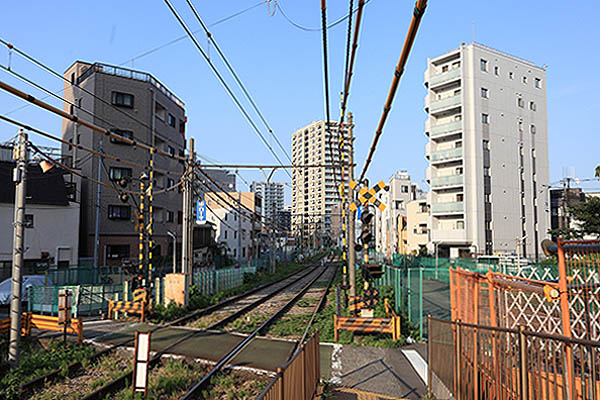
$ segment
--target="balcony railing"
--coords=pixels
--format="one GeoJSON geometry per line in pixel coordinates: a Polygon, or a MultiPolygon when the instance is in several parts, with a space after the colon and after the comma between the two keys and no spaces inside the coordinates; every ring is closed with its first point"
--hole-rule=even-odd
{"type": "Polygon", "coordinates": [[[432,112],[436,111],[460,104],[461,102],[461,95],[459,94],[457,95],[456,95],[439,100],[431,101],[431,104],[430,108],[432,112]]]}
{"type": "Polygon", "coordinates": [[[431,137],[435,137],[444,135],[453,132],[460,131],[462,128],[462,121],[458,120],[459,121],[453,121],[448,123],[437,125],[432,126],[430,130],[431,134],[431,137]]]}
{"type": "Polygon", "coordinates": [[[445,202],[443,203],[433,203],[431,206],[431,210],[432,214],[449,213],[455,213],[464,212],[464,202],[445,202]]]}
{"type": "Polygon", "coordinates": [[[431,162],[441,161],[445,161],[454,159],[461,158],[463,154],[462,147],[455,148],[444,150],[436,151],[431,153],[431,162]]]}
{"type": "Polygon", "coordinates": [[[433,87],[450,81],[455,79],[460,78],[461,69],[457,68],[440,74],[435,75],[430,78],[429,87],[433,87]]]}
{"type": "Polygon", "coordinates": [[[463,185],[463,175],[461,174],[459,175],[451,175],[447,176],[433,177],[431,182],[431,186],[435,188],[441,187],[463,185]]]}

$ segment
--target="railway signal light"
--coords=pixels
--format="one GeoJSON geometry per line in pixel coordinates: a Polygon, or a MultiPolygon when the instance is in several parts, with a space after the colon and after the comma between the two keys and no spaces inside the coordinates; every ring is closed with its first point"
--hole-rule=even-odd
{"type": "Polygon", "coordinates": [[[366,206],[362,213],[360,218],[362,223],[360,238],[361,243],[363,248],[367,247],[373,239],[372,227],[372,223],[374,215],[366,206]]]}
{"type": "Polygon", "coordinates": [[[378,264],[363,264],[364,270],[362,271],[366,274],[365,278],[370,279],[374,279],[378,278],[384,274],[383,268],[382,265],[378,264]]]}

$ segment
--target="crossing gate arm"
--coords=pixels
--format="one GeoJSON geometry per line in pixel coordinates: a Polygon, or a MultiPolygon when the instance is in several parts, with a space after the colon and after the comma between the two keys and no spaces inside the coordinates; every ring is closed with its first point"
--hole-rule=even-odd
{"type": "Polygon", "coordinates": [[[379,318],[357,317],[339,317],[334,314],[334,338],[336,342],[339,340],[339,335],[338,331],[341,330],[369,333],[391,333],[394,341],[398,340],[401,336],[401,322],[399,316],[393,316],[390,318],[379,318]]]}
{"type": "MultiPolygon", "coordinates": [[[[40,315],[28,313],[28,321],[26,325],[27,329],[27,335],[31,335],[31,329],[34,328],[42,330],[46,330],[59,332],[63,332],[63,327],[58,322],[58,317],[52,316],[40,315]]],[[[81,318],[76,319],[71,319],[70,323],[67,327],[66,332],[72,334],[76,334],[78,337],[78,343],[83,343],[83,324],[81,318]]]]}
{"type": "Polygon", "coordinates": [[[140,322],[145,322],[146,306],[146,301],[139,302],[131,301],[119,301],[109,300],[109,310],[108,315],[110,320],[111,318],[112,320],[113,312],[125,312],[140,315],[140,322]]]}

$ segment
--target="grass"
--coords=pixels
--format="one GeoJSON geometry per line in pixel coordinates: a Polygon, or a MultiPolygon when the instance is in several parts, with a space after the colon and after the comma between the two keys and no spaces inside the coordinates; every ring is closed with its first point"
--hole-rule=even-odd
{"type": "MultiPolygon", "coordinates": [[[[66,376],[68,365],[73,362],[81,360],[92,355],[95,351],[92,347],[68,342],[64,345],[62,340],[53,340],[48,342],[48,346],[44,348],[38,342],[32,341],[25,341],[21,342],[20,355],[20,362],[18,367],[10,370],[0,378],[0,398],[8,400],[19,398],[20,385],[54,370],[61,368],[66,376]]],[[[1,351],[5,354],[6,352],[3,345],[1,351]]]]}

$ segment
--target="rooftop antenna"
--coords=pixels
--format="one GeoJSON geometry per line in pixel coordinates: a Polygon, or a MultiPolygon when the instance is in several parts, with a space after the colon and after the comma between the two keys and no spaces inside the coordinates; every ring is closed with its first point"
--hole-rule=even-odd
{"type": "Polygon", "coordinates": [[[475,40],[475,21],[472,21],[472,41],[474,44],[475,40]]]}

